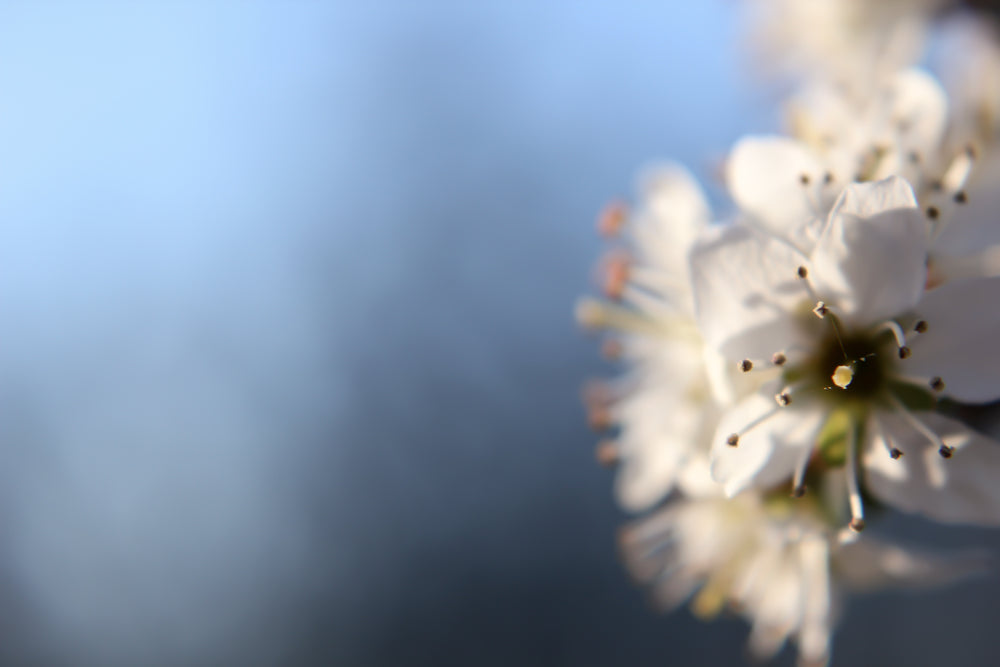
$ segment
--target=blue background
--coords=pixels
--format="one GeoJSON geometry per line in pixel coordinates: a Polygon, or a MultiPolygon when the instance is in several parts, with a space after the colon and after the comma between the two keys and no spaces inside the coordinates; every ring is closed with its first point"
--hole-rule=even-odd
{"type": "MultiPolygon", "coordinates": [[[[591,221],[607,199],[629,195],[635,171],[656,158],[681,159],[708,183],[737,136],[778,126],[775,99],[747,63],[736,3],[436,2],[8,2],[0,6],[0,628],[4,664],[671,665],[732,664],[742,660],[745,628],[738,619],[703,625],[684,612],[658,616],[619,568],[613,535],[623,519],[611,500],[611,473],[596,466],[577,394],[587,376],[612,373],[571,319],[574,300],[587,291],[600,247],[591,221]]],[[[920,597],[885,595],[854,604],[835,645],[842,664],[983,664],[1000,661],[992,620],[1000,587],[991,579],[920,597]]],[[[903,522],[904,534],[956,543],[998,542],[990,533],[943,531],[903,522]]]]}

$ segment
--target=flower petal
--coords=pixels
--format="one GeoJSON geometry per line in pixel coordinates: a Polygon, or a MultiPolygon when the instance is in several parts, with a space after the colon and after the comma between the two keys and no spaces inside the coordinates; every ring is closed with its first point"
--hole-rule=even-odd
{"type": "Polygon", "coordinates": [[[1000,526],[1000,486],[996,483],[1000,475],[1000,443],[973,431],[960,422],[936,413],[915,413],[917,417],[955,451],[951,458],[945,459],[939,454],[938,447],[919,432],[899,414],[878,414],[881,430],[904,455],[898,459],[891,459],[876,429],[868,441],[862,460],[868,488],[876,498],[901,510],[922,515],[939,522],[1000,526]]]}
{"type": "Polygon", "coordinates": [[[1000,292],[1000,276],[951,282],[928,292],[917,307],[920,317],[928,323],[927,332],[913,337],[909,341],[913,354],[901,367],[905,371],[921,377],[939,376],[945,381],[945,394],[960,401],[976,403],[988,402],[1000,398],[1000,309],[997,305],[997,296],[1000,292]]]}
{"type": "Polygon", "coordinates": [[[690,260],[697,323],[706,341],[728,358],[769,358],[775,352],[792,346],[801,336],[791,314],[808,296],[796,272],[799,266],[808,265],[806,258],[788,245],[743,226],[732,225],[724,228],[714,229],[695,245],[690,260]]]}
{"type": "Polygon", "coordinates": [[[751,136],[741,140],[734,147],[727,163],[727,183],[734,200],[751,222],[766,231],[788,241],[805,253],[810,250],[822,225],[823,212],[817,210],[815,187],[822,182],[825,170],[821,162],[802,143],[785,137],[751,136]]]}
{"type": "Polygon", "coordinates": [[[803,448],[812,449],[824,412],[810,406],[778,408],[774,398],[763,391],[745,399],[722,416],[712,444],[711,467],[712,478],[724,485],[724,493],[731,498],[751,486],[763,488],[773,486],[791,478],[804,453],[803,448]],[[737,446],[728,445],[727,438],[733,434],[740,434],[737,446]],[[748,425],[756,423],[755,427],[747,429],[748,425]],[[770,417],[760,419],[773,412],[770,417]]]}
{"type": "Polygon", "coordinates": [[[855,183],[846,188],[837,202],[811,256],[814,268],[813,283],[820,298],[836,306],[838,315],[858,325],[869,325],[911,309],[919,300],[925,284],[928,238],[927,225],[916,206],[916,200],[910,185],[898,176],[872,183],[855,183]]]}

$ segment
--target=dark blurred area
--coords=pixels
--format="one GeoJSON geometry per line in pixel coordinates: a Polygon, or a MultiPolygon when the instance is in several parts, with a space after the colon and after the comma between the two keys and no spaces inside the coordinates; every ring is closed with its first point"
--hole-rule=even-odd
{"type": "MultiPolygon", "coordinates": [[[[710,182],[718,160],[740,134],[776,127],[774,103],[741,77],[737,14],[727,2],[631,5],[500,3],[283,3],[13,4],[0,9],[0,197],[3,335],[1,420],[5,426],[0,488],[0,658],[9,665],[742,665],[746,627],[737,619],[702,624],[685,611],[661,616],[628,580],[616,559],[615,532],[625,519],[611,499],[611,472],[597,467],[577,396],[586,377],[613,373],[571,318],[601,248],[591,222],[605,200],[629,194],[637,168],[658,158],[679,159],[710,182]]],[[[883,595],[853,603],[835,643],[836,665],[982,665],[1000,661],[990,627],[1000,587],[992,577],[943,592],[883,595]]],[[[1000,546],[992,532],[947,530],[901,520],[884,530],[924,543],[1000,546]]]]}

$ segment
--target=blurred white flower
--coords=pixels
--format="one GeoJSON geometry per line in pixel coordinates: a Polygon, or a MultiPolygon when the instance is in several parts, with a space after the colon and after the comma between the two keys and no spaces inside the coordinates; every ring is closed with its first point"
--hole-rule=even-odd
{"type": "Polygon", "coordinates": [[[843,90],[824,84],[814,84],[790,103],[796,138],[777,136],[749,136],[737,142],[727,163],[727,179],[733,198],[750,223],[787,240],[805,253],[810,252],[831,208],[845,186],[852,182],[878,180],[892,175],[901,176],[911,184],[928,226],[931,287],[954,279],[1000,274],[1000,226],[996,225],[994,210],[1000,203],[1000,196],[992,184],[1000,168],[1000,156],[994,154],[983,164],[978,149],[970,144],[958,146],[947,138],[955,134],[948,121],[948,100],[938,81],[920,69],[898,72],[876,95],[853,101],[843,90]]]}
{"type": "Polygon", "coordinates": [[[614,356],[621,357],[629,367],[627,375],[614,381],[592,384],[585,394],[595,426],[618,426],[617,438],[601,443],[597,454],[603,461],[617,463],[616,495],[622,507],[633,512],[651,508],[678,485],[691,491],[712,483],[704,472],[708,449],[722,405],[731,403],[739,386],[737,374],[714,350],[705,346],[695,324],[687,255],[695,240],[708,229],[711,213],[700,187],[684,168],[671,164],[649,170],[641,180],[638,207],[630,214],[620,207],[609,208],[601,222],[604,232],[627,243],[627,250],[615,250],[604,263],[605,291],[612,303],[588,299],[579,302],[576,316],[585,327],[610,329],[615,333],[608,343],[614,356]],[[703,465],[690,468],[692,460],[700,460],[703,465]]]}
{"type": "Polygon", "coordinates": [[[750,5],[752,24],[750,35],[751,45],[769,68],[783,75],[824,79],[861,91],[867,90],[892,72],[917,62],[923,51],[929,26],[934,10],[945,4],[946,0],[757,0],[750,5]]]}
{"type": "Polygon", "coordinates": [[[705,619],[726,610],[742,614],[752,625],[749,647],[755,658],[767,658],[775,654],[789,638],[797,644],[801,664],[820,665],[828,662],[831,636],[846,590],[868,590],[893,586],[925,586],[947,583],[984,570],[987,562],[981,554],[930,555],[867,538],[853,543],[842,542],[829,530],[820,507],[808,499],[801,500],[745,494],[731,500],[716,498],[681,499],[625,528],[620,535],[623,558],[633,578],[650,585],[657,601],[670,609],[690,599],[692,612],[705,619]]]}
{"type": "Polygon", "coordinates": [[[754,364],[780,354],[782,378],[729,409],[720,420],[712,450],[712,475],[731,497],[750,487],[767,488],[792,480],[793,494],[802,494],[809,472],[845,465],[853,528],[859,530],[865,525],[856,459],[861,450],[868,490],[878,499],[941,521],[1000,525],[1000,445],[945,416],[931,413],[938,394],[974,404],[1000,398],[1000,358],[994,347],[1000,331],[1000,312],[994,306],[1000,278],[957,281],[926,291],[929,231],[909,184],[893,176],[880,182],[847,185],[808,253],[750,227],[733,226],[694,247],[691,262],[698,324],[706,340],[733,363],[754,364]]]}

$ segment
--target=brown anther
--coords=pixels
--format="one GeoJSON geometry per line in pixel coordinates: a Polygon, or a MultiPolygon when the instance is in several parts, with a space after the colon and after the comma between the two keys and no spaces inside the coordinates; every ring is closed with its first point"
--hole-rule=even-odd
{"type": "Polygon", "coordinates": [[[598,232],[601,236],[608,237],[616,237],[621,230],[627,218],[628,210],[625,204],[621,202],[612,202],[607,204],[598,216],[597,227],[598,232]]]}
{"type": "Polygon", "coordinates": [[[798,266],[797,273],[798,277],[804,279],[808,277],[808,269],[804,266],[798,266]]]}
{"type": "Polygon", "coordinates": [[[931,189],[936,192],[942,191],[944,186],[942,180],[934,180],[930,185],[931,189]]]}
{"type": "Polygon", "coordinates": [[[929,385],[931,389],[937,392],[943,391],[945,384],[942,378],[935,376],[929,380],[929,385]]]}
{"type": "Polygon", "coordinates": [[[739,435],[734,433],[728,436],[726,440],[727,445],[731,447],[736,447],[739,443],[739,435]]]}
{"type": "Polygon", "coordinates": [[[619,300],[622,296],[629,281],[630,267],[628,257],[622,254],[616,254],[607,258],[604,265],[604,291],[609,299],[619,300]]]}
{"type": "Polygon", "coordinates": [[[613,441],[601,441],[595,449],[595,457],[598,463],[604,467],[611,467],[617,464],[619,460],[618,449],[613,441]]]}
{"type": "Polygon", "coordinates": [[[779,406],[784,407],[790,405],[792,401],[792,396],[786,391],[784,391],[775,395],[775,399],[779,406]]]}
{"type": "Polygon", "coordinates": [[[833,174],[827,170],[824,174],[823,181],[825,182],[823,183],[828,185],[833,182],[834,178],[833,174]]]}
{"type": "Polygon", "coordinates": [[[593,430],[599,432],[609,430],[613,422],[610,410],[605,407],[593,406],[588,412],[587,418],[589,427],[593,430]]]}
{"type": "Polygon", "coordinates": [[[739,364],[739,368],[742,372],[747,373],[753,369],[753,363],[748,359],[743,359],[739,364]]]}
{"type": "Polygon", "coordinates": [[[808,185],[810,182],[810,178],[808,174],[804,173],[802,173],[799,178],[801,184],[804,185],[808,185]]]}
{"type": "Polygon", "coordinates": [[[891,459],[897,460],[903,456],[903,452],[897,448],[893,447],[889,452],[891,459]]]}
{"type": "Polygon", "coordinates": [[[898,355],[899,359],[906,359],[910,357],[912,353],[911,349],[906,346],[901,346],[898,350],[898,355]]]}
{"type": "Polygon", "coordinates": [[[790,497],[795,498],[802,498],[805,494],[806,488],[803,484],[798,486],[793,486],[790,497]]]}
{"type": "Polygon", "coordinates": [[[976,159],[976,148],[970,144],[966,146],[965,152],[970,159],[976,159]]]}
{"type": "Polygon", "coordinates": [[[908,159],[911,163],[916,164],[920,162],[920,156],[916,151],[912,151],[907,155],[908,159]]]}
{"type": "Polygon", "coordinates": [[[823,319],[829,311],[829,309],[824,302],[820,301],[816,304],[812,311],[818,318],[823,319]]]}
{"type": "Polygon", "coordinates": [[[779,366],[783,366],[787,362],[787,358],[785,354],[781,352],[776,352],[771,359],[773,365],[779,366]]]}
{"type": "Polygon", "coordinates": [[[964,204],[968,202],[968,197],[965,191],[957,191],[953,197],[953,201],[958,204],[964,204]]]}
{"type": "Polygon", "coordinates": [[[942,445],[939,451],[940,456],[946,459],[950,459],[954,454],[955,448],[947,445],[942,445]]]}
{"type": "Polygon", "coordinates": [[[939,209],[934,206],[929,206],[926,210],[926,214],[930,219],[935,220],[939,217],[940,213],[939,209]]]}
{"type": "Polygon", "coordinates": [[[853,518],[850,522],[849,527],[854,531],[859,533],[864,530],[865,526],[865,521],[861,518],[853,518]]]}
{"type": "Polygon", "coordinates": [[[624,351],[624,347],[621,341],[616,339],[608,339],[603,341],[601,348],[601,352],[606,359],[612,360],[616,360],[620,359],[624,351]]]}
{"type": "Polygon", "coordinates": [[[927,322],[923,320],[920,320],[914,324],[913,330],[918,333],[924,333],[928,330],[928,326],[927,322]]]}

